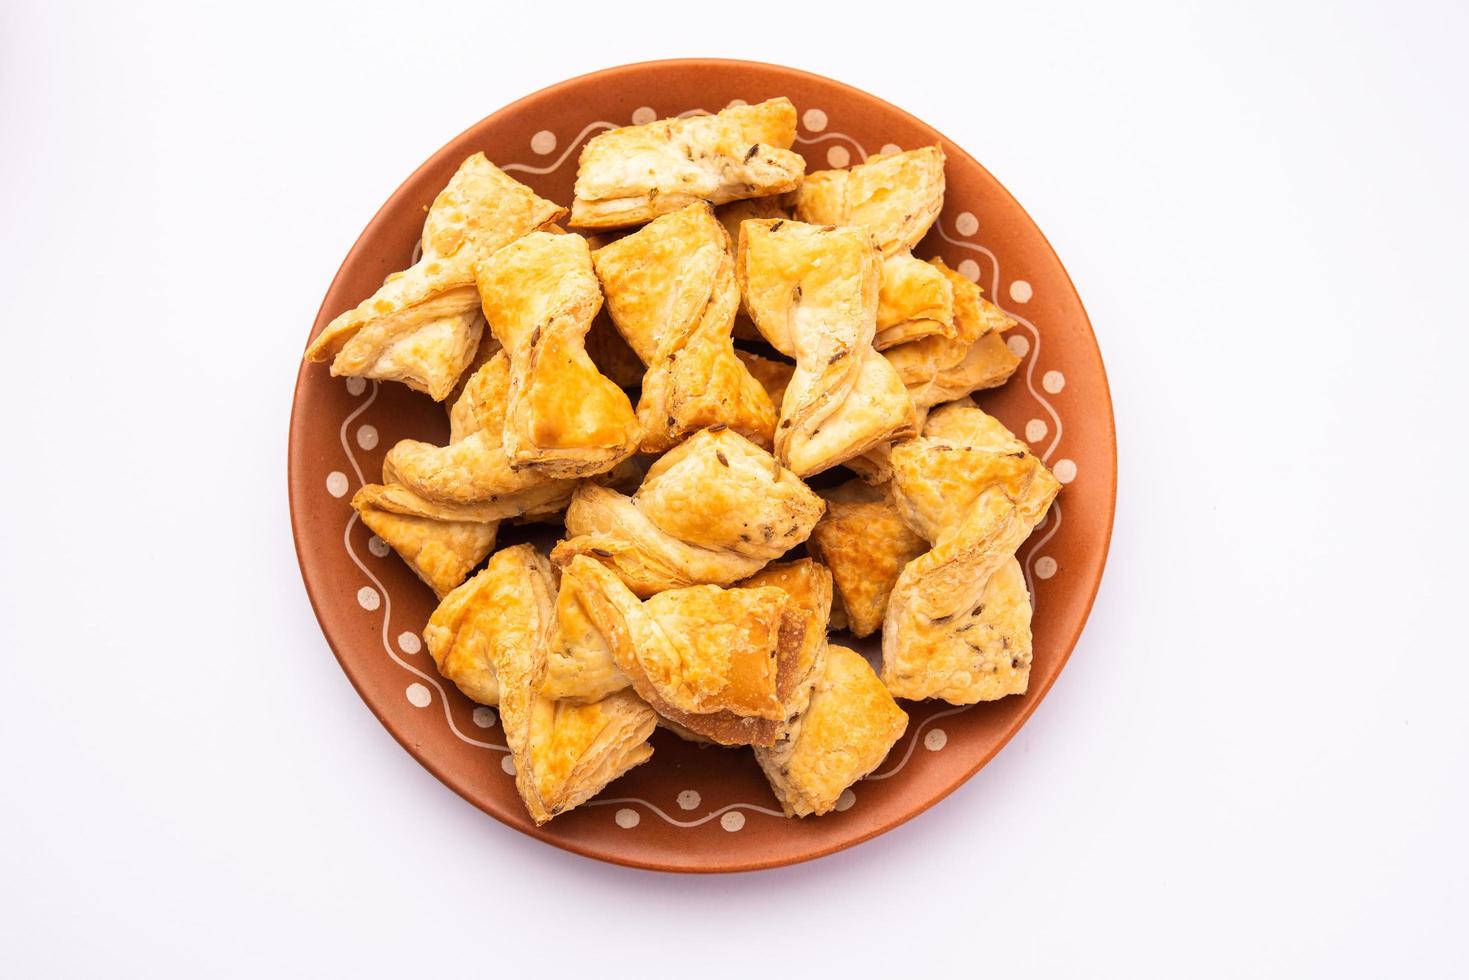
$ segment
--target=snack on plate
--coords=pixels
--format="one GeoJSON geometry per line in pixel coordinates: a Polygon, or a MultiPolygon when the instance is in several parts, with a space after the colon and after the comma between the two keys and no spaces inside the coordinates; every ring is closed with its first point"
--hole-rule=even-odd
{"type": "Polygon", "coordinates": [[[636,412],[643,430],[642,451],[664,452],[698,429],[722,423],[761,446],[771,447],[777,413],[766,392],[735,354],[730,330],[740,301],[730,240],[707,203],[697,202],[660,218],[592,255],[614,324],[647,367],[636,412]]]}
{"type": "Polygon", "coordinates": [[[377,293],[330,322],[307,349],[308,360],[331,362],[331,374],[400,381],[441,401],[448,396],[479,347],[484,321],[475,284],[475,265],[503,246],[533,230],[554,224],[567,210],[542,199],[489,162],[481,152],[468,157],[430,208],[424,227],[421,259],[406,271],[389,276],[377,293]]]}
{"type": "Polygon", "coordinates": [[[775,439],[776,456],[800,477],[815,474],[911,431],[911,399],[893,367],[873,347],[881,260],[866,232],[852,228],[827,228],[777,218],[744,221],[739,245],[738,276],[747,309],[756,326],[774,348],[796,358],[796,368],[784,394],[775,439]]]}
{"type": "Polygon", "coordinates": [[[591,138],[581,152],[570,223],[581,228],[615,228],[645,223],[700,200],[718,205],[741,199],[778,195],[795,190],[801,183],[805,165],[802,156],[789,150],[796,135],[796,111],[789,99],[779,98],[753,105],[732,106],[716,114],[664,120],[612,130],[591,138]]]}
{"type": "Polygon", "coordinates": [[[954,704],[967,704],[1025,692],[1032,658],[1029,597],[1014,552],[1042,519],[1061,486],[1044,464],[996,421],[971,403],[957,402],[932,412],[921,436],[896,445],[892,450],[893,496],[903,520],[933,547],[904,567],[888,601],[883,630],[883,681],[896,696],[914,699],[939,698],[954,704]]]}
{"type": "Polygon", "coordinates": [[[938,145],[876,155],[850,168],[807,173],[787,98],[603,132],[584,144],[569,217],[591,240],[555,224],[569,213],[474,153],[428,208],[419,261],[327,325],[306,351],[336,374],[399,381],[448,405],[448,441],[400,440],[385,453],[381,483],[363,486],[351,500],[356,513],[440,598],[422,633],[438,672],[474,702],[497,706],[521,799],[538,825],[581,804],[652,755],[655,727],[710,746],[750,747],[785,815],[798,818],[832,812],[852,784],[877,769],[909,726],[896,697],[970,704],[1025,692],[1032,658],[1031,600],[1015,551],[1043,519],[1061,486],[1043,462],[967,396],[1006,383],[1020,363],[1004,337],[1018,323],[940,257],[914,256],[944,206],[944,153],[938,145]],[[504,522],[565,525],[555,547],[496,546],[504,522]],[[828,638],[834,630],[881,637],[881,670],[828,638]]]}

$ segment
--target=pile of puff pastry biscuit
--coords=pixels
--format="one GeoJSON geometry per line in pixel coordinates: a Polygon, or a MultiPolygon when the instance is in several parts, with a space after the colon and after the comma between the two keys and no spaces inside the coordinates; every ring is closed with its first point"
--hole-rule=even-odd
{"type": "Polygon", "coordinates": [[[808,174],[793,145],[797,111],[785,98],[604,132],[583,147],[570,214],[545,200],[476,153],[464,162],[427,212],[420,259],[317,335],[306,357],[331,363],[331,374],[400,381],[449,406],[448,445],[403,440],[386,453],[381,484],[362,487],[352,506],[441,598],[422,634],[440,671],[474,701],[498,706],[522,798],[538,824],[579,805],[650,754],[655,726],[719,746],[751,746],[787,815],[828,813],[843,790],[878,766],[908,725],[896,698],[968,704],[1025,692],[1031,658],[1030,599],[1014,552],[1045,514],[1060,485],[1030,449],[967,397],[1005,382],[1018,366],[1002,335],[1015,324],[961,274],[911,254],[943,208],[944,154],[937,145],[876,156],[855,167],[808,174]],[[528,543],[494,551],[500,521],[564,522],[565,535],[547,556],[528,543]],[[882,636],[880,675],[859,653],[827,641],[829,627],[882,636]]]}

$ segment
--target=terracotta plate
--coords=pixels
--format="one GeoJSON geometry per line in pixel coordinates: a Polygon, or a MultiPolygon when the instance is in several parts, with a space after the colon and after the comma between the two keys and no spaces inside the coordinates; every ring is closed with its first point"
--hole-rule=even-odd
{"type": "Polygon", "coordinates": [[[312,332],[374,291],[387,274],[409,266],[426,208],[464,157],[477,150],[546,197],[569,205],[579,148],[588,137],[610,127],[783,95],[794,101],[802,119],[796,145],[812,170],[849,165],[892,144],[905,149],[940,141],[948,154],[946,207],[917,255],[941,255],[1021,322],[1008,341],[1024,363],[1007,386],[978,398],[983,407],[1029,441],[1065,485],[1056,505],[1019,554],[1035,598],[1035,651],[1028,695],[967,708],[912,702],[909,730],[880,769],[844,795],[838,813],[804,820],[785,820],[749,752],[696,748],[660,730],[653,759],[610,786],[599,799],[536,829],[515,793],[496,712],[476,706],[440,679],[418,635],[436,603],[430,591],[357,520],[348,503],[358,485],[378,479],[385,451],[403,437],[446,441],[444,409],[401,385],[330,377],[325,364],[301,367],[289,429],[289,490],[294,534],[305,584],[327,640],[362,698],[407,751],[464,798],[515,829],[580,854],[629,865],[679,871],[728,871],[776,866],[810,859],[865,840],[925,810],[979,770],[1021,726],[1051,687],[1082,630],[1102,574],[1113,518],[1116,470],[1112,412],[1102,360],[1083,308],[1059,260],[1025,212],[980,164],[925,123],[872,96],[824,78],[781,67],[736,61],[682,60],[619,67],[563,82],[521,100],[472,126],[428,160],[397,190],[364,230],[327,292],[312,332]]]}

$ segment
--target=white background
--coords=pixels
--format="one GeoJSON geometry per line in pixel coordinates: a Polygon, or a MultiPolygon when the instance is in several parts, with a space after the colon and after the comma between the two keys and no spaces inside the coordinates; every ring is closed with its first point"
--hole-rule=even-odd
{"type": "Polygon", "coordinates": [[[557,975],[561,970],[802,977],[961,965],[967,976],[1463,976],[1469,969],[1469,733],[1464,508],[1467,402],[1465,5],[1169,4],[1145,7],[900,4],[861,14],[856,4],[600,5],[592,10],[468,1],[454,5],[74,8],[0,3],[0,403],[6,428],[0,515],[0,971],[8,975],[557,975]],[[359,230],[404,176],[460,129],[517,97],[565,77],[616,63],[699,53],[785,62],[859,85],[917,114],[969,149],[1023,201],[1066,263],[1094,320],[1115,396],[1121,475],[1112,559],[1088,630],[1049,699],[1005,753],[942,806],[879,840],[807,866],[726,878],[671,877],[599,865],[517,836],[459,800],[396,745],[355,696],[323,642],[300,583],[288,527],[284,472],[288,409],[299,356],[322,293],[359,230]]]}

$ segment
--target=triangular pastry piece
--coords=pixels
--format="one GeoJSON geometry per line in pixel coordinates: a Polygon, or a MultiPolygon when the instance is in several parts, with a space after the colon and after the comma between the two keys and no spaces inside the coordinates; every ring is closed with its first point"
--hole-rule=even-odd
{"type": "Polygon", "coordinates": [[[936,410],[925,425],[924,436],[895,444],[892,453],[894,499],[906,523],[933,544],[932,549],[907,564],[890,595],[883,628],[883,680],[895,696],[914,699],[940,698],[954,704],[968,704],[1026,691],[1031,660],[1030,600],[1014,553],[1044,516],[1061,486],[1044,464],[998,423],[970,403],[956,402],[936,410]]]}
{"type": "Polygon", "coordinates": [[[596,369],[584,346],[585,336],[603,301],[587,243],[580,235],[535,232],[496,252],[478,266],[478,285],[487,322],[509,356],[510,378],[503,446],[513,468],[531,468],[546,476],[569,478],[589,476],[609,470],[635,450],[640,434],[631,403],[624,392],[596,369]]]}
{"type": "Polygon", "coordinates": [[[519,545],[499,551],[475,580],[473,628],[478,646],[473,655],[475,664],[487,662],[494,675],[502,726],[515,764],[515,785],[537,825],[590,799],[615,778],[651,757],[652,748],[646,743],[656,724],[655,712],[627,691],[587,705],[559,702],[540,696],[548,639],[556,598],[555,585],[548,562],[531,545],[519,545]]]}
{"type": "Polygon", "coordinates": [[[881,491],[857,480],[823,492],[828,508],[807,542],[808,550],[829,568],[851,632],[858,638],[872,634],[881,628],[889,596],[904,566],[928,550],[929,544],[905,524],[893,502],[881,491]]]}
{"type": "Polygon", "coordinates": [[[391,275],[374,295],[330,322],[308,347],[306,357],[313,361],[331,361],[331,374],[400,381],[441,401],[448,397],[479,347],[484,323],[475,286],[475,263],[506,244],[563,216],[565,209],[543,200],[477,153],[466,159],[430,207],[424,228],[421,257],[409,270],[391,275]]]}
{"type": "Polygon", "coordinates": [[[911,252],[905,250],[883,259],[874,348],[882,350],[930,336],[948,337],[955,333],[953,288],[948,279],[933,265],[913,257],[911,252]]]}
{"type": "Polygon", "coordinates": [[[906,729],[908,718],[862,656],[847,647],[831,644],[827,647],[806,709],[782,727],[772,748],[756,750],[756,756],[787,816],[821,815],[834,810],[843,791],[879,766],[906,729]]]}
{"type": "Polygon", "coordinates": [[[795,197],[795,217],[801,221],[819,225],[851,225],[868,231],[885,257],[916,247],[942,211],[945,188],[943,149],[937,145],[904,152],[874,155],[861,164],[845,170],[825,170],[807,175],[795,197]]]}
{"type": "Polygon", "coordinates": [[[879,255],[864,232],[850,228],[827,228],[778,219],[745,221],[742,225],[737,270],[745,305],[756,326],[773,346],[796,359],[796,369],[784,395],[774,443],[777,457],[800,477],[817,473],[912,430],[912,401],[893,367],[872,348],[880,277],[879,255]]]}
{"type": "Polygon", "coordinates": [[[608,568],[580,555],[563,570],[563,579],[575,581],[582,610],[604,639],[616,663],[638,695],[662,715],[692,733],[722,745],[770,745],[786,713],[780,697],[783,677],[788,688],[805,640],[802,611],[784,590],[772,587],[724,589],[710,585],[668,590],[642,602],[608,568]]]}
{"type": "Polygon", "coordinates": [[[984,297],[982,288],[945,264],[941,258],[933,258],[930,264],[950,285],[952,291],[954,333],[952,337],[931,336],[892,347],[883,354],[894,367],[917,405],[926,407],[963,397],[974,391],[1003,384],[1012,375],[1020,360],[1006,346],[1003,335],[1018,323],[984,297]]]}
{"type": "Polygon", "coordinates": [[[496,564],[494,568],[488,567],[465,581],[443,597],[423,630],[425,644],[441,675],[453,683],[470,699],[482,704],[495,705],[499,704],[499,687],[493,660],[493,643],[502,620],[507,583],[503,565],[496,564]]]}
{"type": "Polygon", "coordinates": [[[629,687],[632,682],[618,666],[608,642],[598,628],[581,601],[582,579],[563,573],[556,606],[556,617],[549,638],[546,675],[541,690],[543,696],[558,700],[592,702],[629,687]]]}
{"type": "Polygon", "coordinates": [[[505,448],[507,408],[511,386],[509,357],[502,351],[497,353],[472,376],[450,412],[452,442],[443,448],[415,440],[402,440],[387,453],[384,466],[396,481],[420,497],[447,506],[504,504],[507,511],[518,509],[506,498],[518,498],[528,504],[506,517],[546,511],[554,501],[560,504],[553,511],[565,506],[574,488],[575,480],[554,478],[532,467],[515,468],[505,448]]]}
{"type": "Polygon", "coordinates": [[[470,571],[493,550],[500,518],[476,519],[457,514],[451,515],[399,486],[369,485],[363,487],[353,496],[352,505],[366,526],[392,548],[441,599],[464,580],[470,571]]]}
{"type": "Polygon", "coordinates": [[[715,114],[663,120],[608,131],[590,139],[581,150],[570,224],[584,228],[608,228],[638,225],[701,200],[717,205],[736,200],[782,194],[796,189],[804,173],[804,159],[789,149],[796,135],[796,111],[789,99],[779,98],[752,105],[731,106],[715,114]]]}
{"type": "Polygon", "coordinates": [[[638,231],[594,253],[593,260],[613,322],[647,367],[636,412],[643,430],[642,451],[663,452],[698,428],[723,423],[756,443],[770,447],[776,420],[775,409],[765,391],[735,355],[730,331],[740,301],[729,238],[707,203],[699,202],[658,218],[638,231]]]}
{"type": "Polygon", "coordinates": [[[936,405],[961,399],[977,391],[998,387],[1006,383],[1013,375],[1021,360],[1009,349],[1003,336],[998,333],[990,333],[983,336],[972,345],[958,365],[938,372],[923,386],[909,390],[916,404],[936,405]]]}
{"type": "Polygon", "coordinates": [[[576,555],[586,555],[611,568],[636,594],[646,597],[667,589],[702,584],[728,585],[751,575],[805,540],[825,507],[820,498],[770,454],[729,429],[716,427],[698,432],[655,462],[632,498],[586,481],[577,488],[566,514],[567,539],[554,548],[551,559],[564,569],[576,555]]]}

